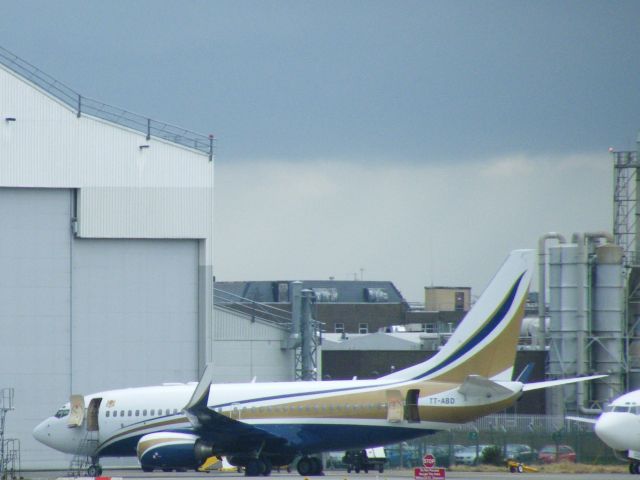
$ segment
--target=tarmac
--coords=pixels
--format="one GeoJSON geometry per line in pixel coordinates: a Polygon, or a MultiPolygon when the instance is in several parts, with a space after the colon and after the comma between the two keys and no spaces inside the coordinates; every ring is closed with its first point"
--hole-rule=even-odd
{"type": "MultiPolygon", "coordinates": [[[[632,479],[631,474],[614,474],[610,473],[590,474],[560,474],[538,473],[510,473],[505,468],[505,472],[446,472],[446,479],[466,480],[521,479],[570,480],[589,480],[632,479]]],[[[185,473],[166,473],[162,472],[146,473],[136,470],[126,469],[128,470],[105,470],[99,480],[107,480],[111,477],[124,480],[221,480],[228,479],[236,480],[248,478],[242,474],[233,472],[185,473]]],[[[390,470],[383,473],[355,474],[348,474],[344,471],[326,471],[323,476],[328,480],[413,480],[413,472],[408,470],[390,470]]],[[[54,480],[65,476],[65,472],[55,471],[23,471],[20,476],[26,480],[54,480]]],[[[323,477],[302,477],[296,473],[280,473],[274,472],[268,477],[261,478],[273,480],[309,480],[320,479],[323,477]]],[[[258,480],[261,477],[254,477],[258,480]]]]}

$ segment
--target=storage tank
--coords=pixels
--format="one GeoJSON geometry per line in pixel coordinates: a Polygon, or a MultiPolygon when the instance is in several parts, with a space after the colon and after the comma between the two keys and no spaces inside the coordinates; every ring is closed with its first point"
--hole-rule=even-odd
{"type": "MultiPolygon", "coordinates": [[[[581,339],[584,339],[585,331],[581,329],[580,325],[584,318],[586,293],[586,258],[583,250],[577,244],[569,243],[549,247],[549,289],[550,293],[549,356],[549,368],[548,372],[552,378],[557,378],[573,376],[584,370],[584,364],[581,369],[578,364],[584,357],[584,351],[579,351],[581,339]]],[[[570,406],[575,405],[575,386],[570,385],[562,388],[549,389],[547,399],[549,406],[549,413],[560,415],[565,414],[565,405],[570,406]]]]}
{"type": "Polygon", "coordinates": [[[591,355],[593,368],[596,372],[609,374],[609,376],[593,383],[594,391],[594,399],[601,402],[609,401],[624,392],[623,376],[624,370],[624,313],[623,309],[624,295],[623,250],[620,246],[612,244],[606,244],[596,247],[595,263],[592,272],[592,309],[591,324],[592,336],[594,340],[591,344],[591,355]]]}

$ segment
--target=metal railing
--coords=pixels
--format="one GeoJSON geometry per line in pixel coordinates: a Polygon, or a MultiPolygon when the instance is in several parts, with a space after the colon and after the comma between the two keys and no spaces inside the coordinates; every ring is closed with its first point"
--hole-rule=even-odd
{"type": "Polygon", "coordinates": [[[81,95],[66,85],[0,46],[0,63],[23,78],[65,104],[79,116],[86,115],[101,119],[136,131],[146,135],[147,140],[153,137],[159,138],[207,154],[212,161],[213,157],[214,136],[200,134],[166,123],[157,121],[149,118],[81,95]]]}
{"type": "Polygon", "coordinates": [[[247,316],[253,321],[259,321],[283,328],[291,329],[292,320],[290,311],[251,300],[229,292],[214,287],[214,306],[221,309],[243,314],[247,316]]]}

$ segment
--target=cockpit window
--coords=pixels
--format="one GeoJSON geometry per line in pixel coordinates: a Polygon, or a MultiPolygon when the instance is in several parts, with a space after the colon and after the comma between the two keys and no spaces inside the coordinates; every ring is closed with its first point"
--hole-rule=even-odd
{"type": "Polygon", "coordinates": [[[57,418],[63,418],[69,415],[70,410],[68,406],[63,406],[56,412],[54,416],[57,418]]]}
{"type": "Polygon", "coordinates": [[[629,412],[629,407],[627,406],[614,406],[613,408],[613,412],[629,412]]]}

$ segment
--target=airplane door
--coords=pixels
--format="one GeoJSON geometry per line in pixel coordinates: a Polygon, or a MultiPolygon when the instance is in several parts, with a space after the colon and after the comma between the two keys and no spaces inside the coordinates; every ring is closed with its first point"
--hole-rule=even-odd
{"type": "Polygon", "coordinates": [[[404,412],[402,394],[399,390],[386,390],[387,410],[387,421],[391,423],[398,423],[402,421],[404,416],[404,412]]]}
{"type": "Polygon", "coordinates": [[[69,417],[67,423],[68,427],[73,428],[81,426],[84,420],[85,410],[84,396],[75,394],[70,396],[70,412],[69,417]]]}
{"type": "Polygon", "coordinates": [[[411,423],[420,423],[420,417],[418,404],[419,394],[419,389],[412,389],[407,391],[405,402],[404,419],[411,423]]]}
{"type": "Polygon", "coordinates": [[[102,399],[103,398],[93,398],[90,402],[87,412],[87,431],[91,432],[94,431],[99,431],[99,424],[98,420],[99,414],[99,409],[102,399]]]}

